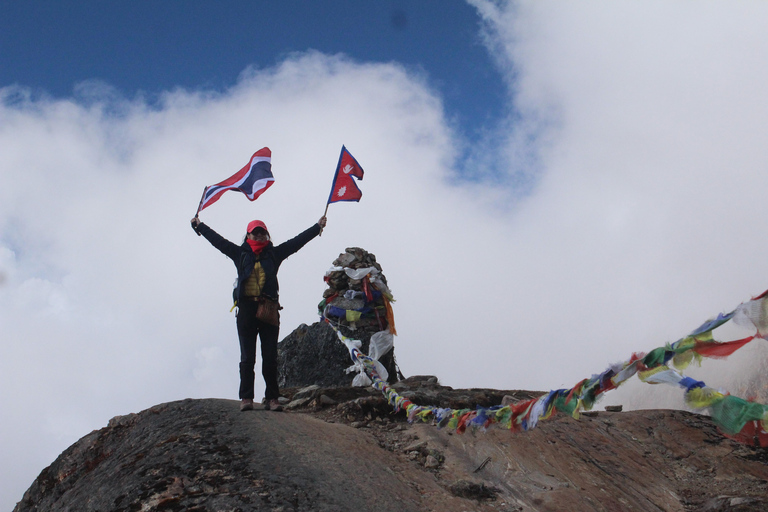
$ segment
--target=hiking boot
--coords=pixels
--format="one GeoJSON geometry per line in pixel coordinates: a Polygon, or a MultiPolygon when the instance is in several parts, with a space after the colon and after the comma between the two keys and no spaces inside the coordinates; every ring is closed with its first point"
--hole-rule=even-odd
{"type": "Polygon", "coordinates": [[[283,411],[283,407],[277,399],[272,399],[268,401],[267,402],[264,407],[265,410],[269,410],[277,412],[283,411]]]}
{"type": "Polygon", "coordinates": [[[253,400],[254,399],[241,399],[240,411],[247,411],[252,410],[254,409],[253,400]]]}

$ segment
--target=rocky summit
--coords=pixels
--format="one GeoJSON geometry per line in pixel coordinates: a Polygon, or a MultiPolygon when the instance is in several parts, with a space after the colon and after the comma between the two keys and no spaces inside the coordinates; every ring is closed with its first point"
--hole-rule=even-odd
{"type": "MultiPolygon", "coordinates": [[[[368,511],[768,511],[768,452],[724,438],[707,417],[680,411],[591,412],[577,420],[560,414],[528,432],[514,433],[497,427],[460,434],[423,423],[408,424],[402,412],[396,415],[380,393],[372,388],[314,386],[284,389],[286,412],[239,411],[237,401],[218,399],[191,399],[158,405],[142,412],[112,419],[107,426],[80,439],[43,470],[14,510],[18,512],[37,511],[368,511]]],[[[440,385],[436,377],[413,377],[392,385],[415,402],[453,408],[488,406],[535,397],[542,393],[480,389],[459,390],[440,385]]]]}

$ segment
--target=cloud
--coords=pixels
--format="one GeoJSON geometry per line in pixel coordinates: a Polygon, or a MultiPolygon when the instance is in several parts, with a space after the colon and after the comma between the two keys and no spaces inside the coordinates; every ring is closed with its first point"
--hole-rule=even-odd
{"type": "Polygon", "coordinates": [[[3,464],[2,474],[16,501],[42,467],[88,430],[104,426],[110,417],[185,397],[236,397],[238,349],[230,301],[234,266],[187,225],[204,187],[231,175],[259,147],[270,146],[277,183],[255,203],[229,193],[200,217],[229,240],[240,241],[250,219],[264,219],[276,241],[283,241],[314,223],[322,215],[341,144],[345,144],[366,170],[361,203],[330,205],[327,230],[281,266],[282,336],[301,323],[315,322],[325,271],[344,248],[357,245],[376,254],[396,298],[397,358],[405,375],[434,374],[450,386],[543,389],[569,386],[619,360],[683,336],[711,315],[727,310],[766,288],[767,264],[760,220],[766,217],[766,108],[763,89],[768,38],[759,25],[761,6],[674,3],[580,4],[475,2],[485,21],[486,41],[510,87],[511,118],[467,154],[468,141],[459,140],[444,117],[441,100],[423,79],[394,64],[369,64],[317,53],[295,54],[273,68],[245,70],[236,86],[222,93],[178,89],[152,100],[119,97],[107,84],[88,83],[74,100],[53,100],[14,86],[0,91],[0,171],[0,323],[3,327],[0,406],[15,420],[2,426],[2,460],[26,460],[23,468],[3,464]],[[485,172],[494,157],[505,164],[485,172]]]}
{"type": "Polygon", "coordinates": [[[516,112],[526,121],[507,139],[513,149],[523,140],[532,140],[539,167],[533,192],[510,220],[509,265],[514,268],[505,279],[513,298],[507,302],[521,344],[534,356],[523,355],[511,368],[528,368],[538,358],[539,377],[525,379],[537,386],[571,385],[573,377],[600,371],[611,362],[626,359],[632,351],[648,349],[679,338],[712,314],[730,309],[766,288],[765,240],[755,233],[768,208],[761,195],[768,181],[766,133],[761,127],[768,106],[761,85],[768,77],[762,62],[768,50],[768,40],[758,21],[766,7],[741,5],[735,10],[709,3],[702,11],[687,3],[633,3],[617,5],[536,2],[504,3],[473,1],[484,17],[487,42],[507,76],[516,112]]]}

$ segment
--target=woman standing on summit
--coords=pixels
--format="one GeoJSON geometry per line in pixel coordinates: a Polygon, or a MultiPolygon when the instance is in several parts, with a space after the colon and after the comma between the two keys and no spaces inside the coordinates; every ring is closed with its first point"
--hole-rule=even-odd
{"type": "Polygon", "coordinates": [[[279,304],[277,272],[282,261],[299,250],[308,242],[319,234],[326,225],[326,217],[322,216],[317,223],[292,239],[276,246],[272,244],[266,225],[261,221],[255,220],[248,224],[246,237],[243,244],[239,246],[227,240],[195,217],[191,220],[192,228],[233,261],[237,269],[238,276],[233,295],[238,311],[236,321],[241,352],[239,397],[241,401],[240,411],[253,410],[255,353],[257,336],[261,338],[262,372],[266,386],[265,396],[266,400],[265,409],[280,412],[277,360],[277,347],[279,331],[279,304]]]}

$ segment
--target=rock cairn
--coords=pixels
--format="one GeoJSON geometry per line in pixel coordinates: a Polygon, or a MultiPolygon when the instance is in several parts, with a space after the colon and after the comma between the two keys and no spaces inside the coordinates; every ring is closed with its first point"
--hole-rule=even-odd
{"type": "MultiPolygon", "coordinates": [[[[353,247],[347,249],[335,260],[324,278],[328,286],[318,307],[320,317],[324,314],[343,335],[358,340],[362,343],[361,350],[371,356],[371,338],[384,330],[396,335],[391,303],[393,299],[383,272],[374,255],[360,248],[353,247]]],[[[281,388],[289,388],[313,385],[326,386],[351,386],[356,375],[346,371],[352,364],[347,347],[339,341],[331,326],[323,321],[310,325],[301,325],[278,344],[278,358],[279,384],[281,388]]],[[[378,360],[388,372],[388,382],[393,383],[403,379],[395,360],[394,347],[379,355],[378,360]]]]}
{"type": "Polygon", "coordinates": [[[352,331],[359,329],[376,332],[389,329],[392,334],[396,334],[392,309],[390,304],[393,299],[381,267],[377,262],[375,255],[357,247],[348,248],[333,261],[331,269],[326,273],[325,280],[328,286],[323,295],[323,299],[318,306],[320,314],[327,317],[339,325],[346,327],[352,331]]]}

